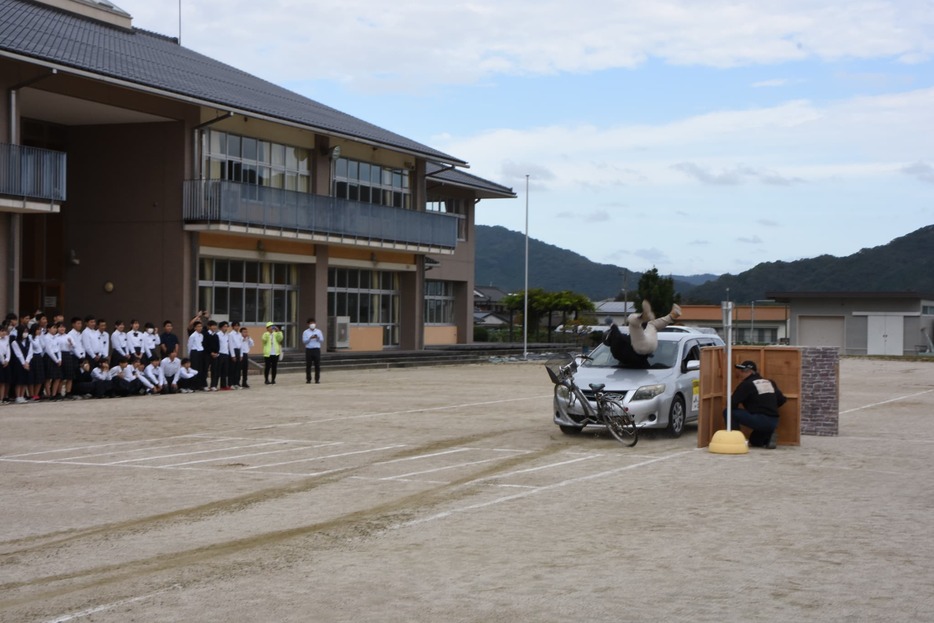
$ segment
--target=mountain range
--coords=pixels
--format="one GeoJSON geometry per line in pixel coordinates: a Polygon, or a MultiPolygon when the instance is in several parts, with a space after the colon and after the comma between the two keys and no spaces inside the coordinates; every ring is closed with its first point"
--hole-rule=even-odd
{"type": "MultiPolygon", "coordinates": [[[[683,302],[716,304],[727,298],[737,301],[763,299],[767,292],[815,291],[876,292],[908,291],[934,294],[934,225],[929,225],[878,247],[866,248],[846,257],[825,255],[788,262],[765,262],[739,274],[661,275],[672,277],[683,302]]],[[[596,263],[574,252],[529,238],[529,287],[553,291],[569,290],[599,300],[616,297],[623,290],[635,292],[641,273],[620,266],[596,263]]],[[[475,279],[477,286],[495,286],[507,292],[521,291],[524,287],[525,258],[525,235],[499,226],[476,225],[476,246],[475,279]]]]}

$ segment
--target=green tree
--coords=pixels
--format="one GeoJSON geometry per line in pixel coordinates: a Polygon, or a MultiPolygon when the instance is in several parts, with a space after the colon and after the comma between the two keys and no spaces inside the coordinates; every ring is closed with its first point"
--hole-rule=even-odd
{"type": "MultiPolygon", "coordinates": [[[[553,312],[562,312],[563,322],[567,322],[567,315],[572,313],[576,316],[579,312],[591,311],[595,308],[589,298],[583,295],[569,291],[555,292],[548,292],[540,288],[529,289],[528,316],[528,324],[530,332],[533,336],[541,325],[543,318],[547,318],[548,339],[553,331],[552,322],[553,312]]],[[[525,307],[525,291],[517,293],[510,294],[503,298],[503,302],[508,310],[518,312],[520,316],[525,307]]]]}
{"type": "Polygon", "coordinates": [[[665,315],[671,308],[672,304],[680,302],[680,294],[675,293],[674,286],[674,281],[672,277],[660,277],[657,268],[653,268],[643,274],[639,280],[638,291],[639,300],[635,303],[638,311],[641,300],[648,300],[652,306],[653,311],[658,315],[665,315]]]}

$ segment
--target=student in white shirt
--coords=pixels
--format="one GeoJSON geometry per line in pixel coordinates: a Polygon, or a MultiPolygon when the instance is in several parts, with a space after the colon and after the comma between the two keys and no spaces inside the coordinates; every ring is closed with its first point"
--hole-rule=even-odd
{"type": "Polygon", "coordinates": [[[180,393],[193,393],[196,389],[200,389],[198,382],[199,372],[192,367],[190,359],[184,357],[181,361],[181,366],[177,375],[177,383],[180,393]]]}
{"type": "MultiPolygon", "coordinates": [[[[229,377],[230,379],[230,342],[229,338],[230,328],[228,321],[219,322],[217,335],[218,341],[217,376],[219,381],[220,390],[230,390],[229,377]]],[[[215,381],[212,377],[212,387],[215,387],[215,381]]]]}
{"type": "Polygon", "coordinates": [[[84,328],[81,334],[82,344],[86,356],[90,361],[92,368],[96,366],[100,360],[100,335],[96,328],[96,319],[92,316],[86,316],[84,323],[84,328]]]}
{"type": "Polygon", "coordinates": [[[28,390],[32,400],[37,402],[41,397],[41,392],[45,385],[45,358],[44,343],[41,326],[37,323],[27,328],[31,343],[32,357],[32,362],[29,369],[29,385],[28,390]]]}
{"type": "Polygon", "coordinates": [[[138,320],[132,318],[131,323],[131,328],[127,333],[128,347],[130,356],[140,357],[143,353],[143,333],[140,329],[138,320]]]}
{"type": "Polygon", "coordinates": [[[241,358],[241,354],[243,339],[240,330],[240,324],[237,320],[231,323],[228,335],[230,358],[228,377],[228,385],[234,389],[240,389],[241,358]]]}
{"type": "Polygon", "coordinates": [[[142,359],[144,364],[148,364],[153,358],[157,358],[161,361],[160,348],[160,340],[159,336],[155,331],[154,325],[150,322],[146,322],[144,326],[145,330],[143,334],[143,355],[142,359]]]}
{"type": "Polygon", "coordinates": [[[109,364],[111,348],[110,335],[107,331],[107,321],[104,319],[97,319],[97,326],[98,338],[100,361],[108,361],[109,364]]]}
{"type": "Polygon", "coordinates": [[[119,360],[124,357],[128,358],[130,355],[127,335],[124,330],[125,326],[122,320],[115,321],[115,329],[111,336],[112,353],[111,354],[111,368],[116,368],[119,364],[119,360]]]}
{"type": "Polygon", "coordinates": [[[25,325],[20,325],[17,329],[17,335],[16,339],[11,340],[11,364],[13,367],[13,380],[15,395],[16,395],[15,402],[19,404],[27,403],[25,396],[28,389],[29,383],[29,374],[30,366],[33,354],[31,341],[25,325]]]}
{"type": "Polygon", "coordinates": [[[145,368],[142,375],[153,385],[152,390],[152,394],[158,394],[162,392],[166,384],[166,379],[163,371],[161,367],[161,359],[155,356],[145,368]]]}
{"type": "Polygon", "coordinates": [[[72,328],[67,334],[68,338],[67,346],[62,344],[63,362],[63,376],[66,388],[66,394],[72,395],[73,386],[73,382],[77,374],[80,363],[86,358],[85,351],[82,340],[82,333],[83,323],[80,317],[73,317],[71,322],[72,328]]]}
{"type": "Polygon", "coordinates": [[[44,359],[46,369],[45,394],[52,400],[61,400],[60,392],[62,383],[62,359],[60,335],[64,333],[64,325],[56,322],[43,337],[44,359]]]}
{"type": "Polygon", "coordinates": [[[9,399],[8,395],[11,378],[10,358],[11,356],[9,330],[9,326],[4,322],[0,327],[0,403],[7,403],[9,399]]]}
{"type": "Polygon", "coordinates": [[[178,385],[179,379],[179,375],[182,365],[182,360],[178,358],[175,350],[171,350],[168,355],[161,360],[160,367],[165,381],[163,393],[173,394],[180,391],[178,385]]]}
{"type": "Polygon", "coordinates": [[[111,377],[110,365],[108,361],[102,359],[99,365],[95,367],[91,370],[92,384],[91,393],[95,398],[112,397],[115,395],[114,383],[111,377]]]}
{"type": "Polygon", "coordinates": [[[198,376],[195,381],[195,389],[204,389],[207,384],[207,369],[208,363],[205,356],[203,341],[203,325],[200,321],[194,320],[192,326],[192,332],[188,337],[188,348],[191,367],[196,371],[198,376]]]}
{"type": "Polygon", "coordinates": [[[242,389],[249,389],[248,379],[249,363],[249,354],[251,350],[255,345],[254,341],[249,335],[247,327],[243,327],[239,330],[241,337],[241,360],[239,374],[240,372],[240,382],[239,384],[242,389]]]}
{"type": "Polygon", "coordinates": [[[116,394],[120,396],[137,395],[142,387],[135,364],[131,364],[127,358],[122,358],[117,366],[111,370],[110,376],[114,383],[114,389],[116,394]]]}

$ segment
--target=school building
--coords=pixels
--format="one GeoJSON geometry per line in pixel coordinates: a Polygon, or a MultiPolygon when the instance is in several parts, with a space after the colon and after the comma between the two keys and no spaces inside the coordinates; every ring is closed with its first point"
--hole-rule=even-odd
{"type": "Polygon", "coordinates": [[[307,316],[316,317],[334,347],[356,350],[411,349],[472,341],[474,290],[474,216],[480,200],[517,197],[512,189],[467,173],[465,161],[314,101],[178,45],[178,40],[132,27],[132,17],[106,0],[0,0],[0,233],[0,311],[58,310],[74,315],[183,324],[199,310],[208,309],[215,319],[236,319],[254,328],[271,321],[283,326],[289,346],[296,346],[307,316]]]}

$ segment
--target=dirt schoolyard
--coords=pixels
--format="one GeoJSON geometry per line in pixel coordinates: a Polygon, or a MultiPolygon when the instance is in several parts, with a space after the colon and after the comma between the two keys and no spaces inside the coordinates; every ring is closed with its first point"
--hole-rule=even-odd
{"type": "Polygon", "coordinates": [[[321,385],[305,385],[302,374],[280,375],[278,384],[243,391],[5,406],[0,412],[0,622],[318,621],[443,622],[690,621],[934,621],[934,362],[845,359],[841,361],[840,436],[802,438],[802,445],[727,457],[696,449],[695,427],[678,439],[646,433],[634,448],[624,448],[602,432],[566,437],[551,422],[551,387],[540,361],[384,370],[323,372],[321,385]]]}

